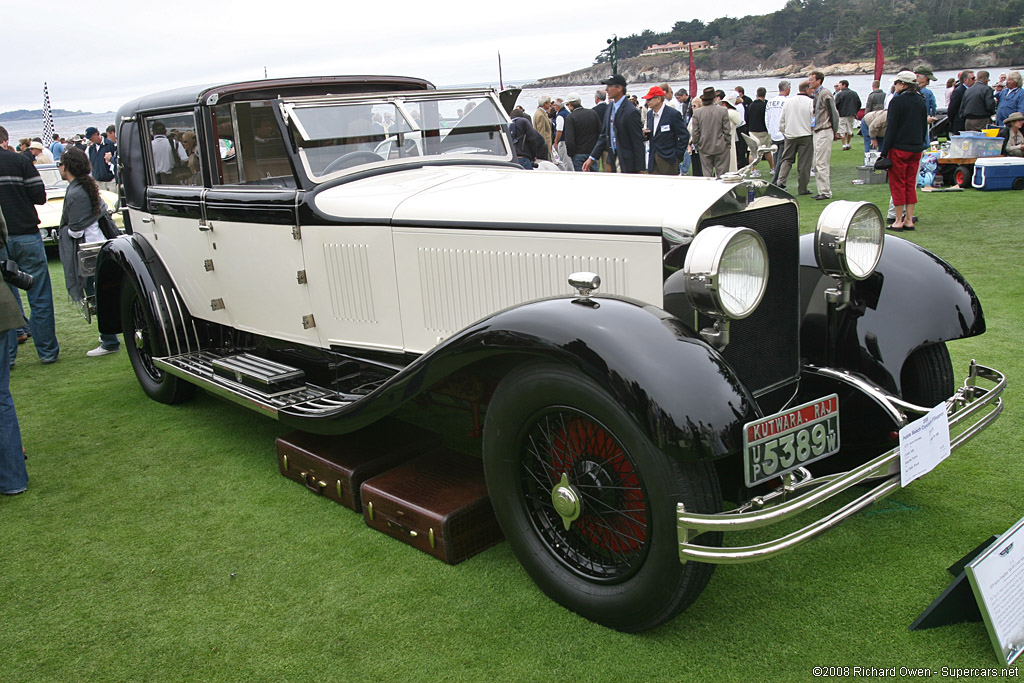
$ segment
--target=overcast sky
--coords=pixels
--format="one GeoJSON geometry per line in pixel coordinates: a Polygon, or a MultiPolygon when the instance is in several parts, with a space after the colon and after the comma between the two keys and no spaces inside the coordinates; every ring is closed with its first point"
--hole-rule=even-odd
{"type": "Polygon", "coordinates": [[[620,0],[555,1],[546,5],[527,2],[368,0],[361,1],[175,0],[168,2],[133,1],[49,0],[41,5],[25,0],[4,3],[7,26],[0,48],[4,74],[0,111],[41,108],[43,83],[48,83],[52,107],[99,112],[117,109],[121,104],[142,95],[181,86],[263,78],[265,66],[269,77],[345,74],[386,74],[425,77],[439,86],[498,82],[497,54],[500,50],[506,85],[589,66],[610,35],[626,36],[646,30],[669,31],[676,21],[767,13],[781,8],[786,0],[735,0],[721,4],[691,0],[674,3],[625,3],[620,0]],[[627,16],[624,6],[636,10],[627,16]]]}

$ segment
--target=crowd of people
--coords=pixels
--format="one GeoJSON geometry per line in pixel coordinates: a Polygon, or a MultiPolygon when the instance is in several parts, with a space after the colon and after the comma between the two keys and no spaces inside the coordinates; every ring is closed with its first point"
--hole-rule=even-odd
{"type": "MultiPolygon", "coordinates": [[[[55,163],[62,178],[68,182],[58,236],[58,242],[68,291],[73,300],[81,302],[94,284],[78,270],[77,248],[80,243],[105,239],[101,221],[109,209],[99,195],[100,189],[115,191],[116,137],[113,125],[103,134],[94,126],[68,140],[54,134],[52,143],[45,148],[40,138],[20,140],[16,146],[11,145],[7,130],[0,125],[0,260],[5,266],[5,274],[14,273],[26,291],[30,316],[26,318],[19,288],[14,284],[0,287],[0,494],[16,495],[27,490],[28,477],[17,417],[9,385],[10,373],[14,369],[19,346],[31,339],[41,363],[48,366],[59,361],[60,346],[57,340],[52,290],[45,248],[39,229],[40,219],[35,207],[47,202],[46,189],[36,166],[55,163]]],[[[118,352],[121,343],[116,335],[100,334],[100,346],[85,353],[90,358],[118,352]]]]}
{"type": "MultiPolygon", "coordinates": [[[[512,134],[519,163],[525,168],[556,168],[581,172],[608,172],[719,176],[758,162],[750,143],[776,150],[763,155],[771,173],[771,182],[785,189],[793,166],[797,166],[797,195],[811,195],[810,178],[815,180],[814,200],[831,200],[830,166],[834,143],[840,140],[842,152],[852,150],[856,133],[862,135],[865,154],[876,149],[888,169],[892,199],[888,214],[891,230],[913,230],[917,175],[921,154],[931,143],[930,128],[941,120],[936,96],[929,86],[936,79],[929,67],[922,65],[912,70],[901,70],[886,93],[877,79],[863,101],[845,78],[828,87],[823,72],[813,70],[794,90],[790,80],[780,80],[777,94],[769,99],[765,88],[758,88],[752,100],[739,85],[730,93],[709,86],[693,97],[684,87],[674,91],[667,82],[650,88],[642,98],[627,94],[628,84],[621,75],[612,76],[596,91],[592,108],[583,107],[580,95],[573,92],[563,99],[541,96],[533,116],[518,106],[513,112],[512,134]]],[[[996,126],[1002,128],[1003,154],[1020,157],[1024,148],[1024,92],[1019,71],[1001,74],[994,87],[988,87],[990,72],[966,70],[947,82],[944,95],[950,135],[996,126]]],[[[755,167],[749,175],[761,177],[755,167]]]]}

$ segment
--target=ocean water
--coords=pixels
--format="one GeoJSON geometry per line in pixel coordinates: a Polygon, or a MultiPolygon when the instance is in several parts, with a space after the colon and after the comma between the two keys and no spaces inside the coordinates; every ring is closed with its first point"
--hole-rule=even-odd
{"type": "MultiPolygon", "coordinates": [[[[83,134],[87,127],[93,126],[102,131],[109,125],[115,123],[115,112],[106,113],[64,116],[54,116],[55,132],[66,138],[71,138],[76,133],[83,134]]],[[[43,125],[42,118],[17,121],[0,121],[0,123],[8,132],[9,139],[15,146],[20,138],[42,137],[43,125]]]]}

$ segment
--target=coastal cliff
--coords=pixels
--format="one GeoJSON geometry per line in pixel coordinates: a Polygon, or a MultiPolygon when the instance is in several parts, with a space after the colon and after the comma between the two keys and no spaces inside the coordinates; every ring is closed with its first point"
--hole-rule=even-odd
{"type": "MultiPolygon", "coordinates": [[[[798,60],[790,48],[775,52],[766,59],[758,60],[754,54],[731,50],[726,55],[714,49],[694,54],[698,81],[712,81],[747,78],[800,78],[815,70],[831,75],[870,74],[874,68],[874,60],[831,63],[826,53],[809,60],[798,60]]],[[[1020,43],[1000,49],[953,50],[947,51],[923,50],[915,57],[898,61],[886,60],[884,69],[887,74],[913,65],[924,64],[935,70],[955,70],[969,67],[980,68],[991,65],[1019,63],[1024,57],[1020,43]]],[[[689,53],[679,52],[620,59],[618,71],[631,83],[686,82],[689,77],[689,53]]],[[[609,63],[600,63],[567,73],[543,78],[524,87],[538,88],[580,86],[598,83],[612,75],[609,63]]]]}

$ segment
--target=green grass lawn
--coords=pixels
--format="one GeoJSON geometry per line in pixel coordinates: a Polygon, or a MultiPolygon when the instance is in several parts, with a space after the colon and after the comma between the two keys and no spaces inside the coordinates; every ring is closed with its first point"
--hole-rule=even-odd
{"type": "MultiPolygon", "coordinates": [[[[720,567],[700,600],[674,621],[646,633],[628,636],[595,625],[551,602],[530,582],[504,542],[453,568],[366,527],[361,517],[278,475],[273,439],[287,431],[278,423],[201,393],[193,402],[170,407],[145,399],[124,353],[93,360],[83,354],[97,344],[95,327],[84,323],[55,284],[61,361],[42,367],[30,344],[22,346],[11,383],[29,456],[30,490],[24,495],[0,500],[0,676],[4,681],[583,680],[809,680],[814,666],[994,667],[998,665],[983,624],[965,623],[914,633],[906,627],[951,581],[944,569],[989,536],[1003,532],[1024,515],[1020,416],[1024,287],[1021,276],[1021,192],[920,193],[918,230],[907,237],[943,256],[970,280],[984,304],[988,333],[949,344],[959,380],[972,357],[1007,373],[1006,413],[996,424],[922,479],[803,548],[759,564],[720,567]]],[[[852,186],[862,155],[834,146],[833,187],[835,198],[888,202],[886,186],[852,186]]],[[[811,232],[825,203],[800,196],[802,229],[811,232]]],[[[54,283],[63,283],[59,261],[50,262],[54,283]]],[[[403,416],[421,422],[423,408],[403,416]]]]}
{"type": "Polygon", "coordinates": [[[929,47],[955,45],[976,46],[982,43],[996,41],[1002,38],[1019,33],[1022,29],[1019,27],[999,34],[947,40],[930,43],[919,47],[929,47]]]}

